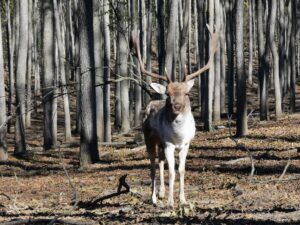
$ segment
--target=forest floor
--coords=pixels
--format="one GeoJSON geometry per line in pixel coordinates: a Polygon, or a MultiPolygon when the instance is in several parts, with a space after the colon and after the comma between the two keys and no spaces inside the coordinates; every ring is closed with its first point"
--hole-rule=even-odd
{"type": "MultiPolygon", "coordinates": [[[[75,136],[71,144],[62,144],[60,148],[46,152],[41,151],[42,147],[42,120],[33,118],[32,127],[27,130],[29,155],[25,158],[16,158],[12,155],[13,149],[13,136],[9,134],[9,161],[0,163],[0,224],[175,224],[295,224],[300,224],[300,113],[282,117],[279,121],[260,122],[255,118],[249,118],[249,136],[239,139],[237,143],[233,141],[226,121],[212,133],[198,132],[191,145],[186,164],[186,171],[185,188],[188,204],[184,206],[179,206],[178,189],[178,174],[175,185],[175,209],[165,208],[166,199],[160,200],[155,208],[150,202],[150,189],[149,161],[142,143],[136,143],[138,131],[125,136],[115,136],[113,141],[120,142],[119,146],[110,147],[106,146],[99,146],[101,162],[86,169],[79,168],[79,138],[75,136]],[[255,169],[254,176],[250,177],[251,165],[246,149],[253,154],[255,169]],[[129,185],[130,191],[122,186],[121,192],[117,192],[121,177],[127,175],[126,180],[122,182],[129,185]],[[280,179],[285,167],[287,172],[280,179]]],[[[63,132],[60,130],[59,141],[63,143],[63,132]]],[[[166,183],[168,183],[167,175],[169,171],[165,170],[166,183]]]]}

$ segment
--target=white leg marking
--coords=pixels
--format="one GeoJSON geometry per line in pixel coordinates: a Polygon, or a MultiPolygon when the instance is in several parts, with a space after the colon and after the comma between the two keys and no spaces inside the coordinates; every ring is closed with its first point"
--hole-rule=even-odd
{"type": "Polygon", "coordinates": [[[169,189],[168,204],[169,206],[174,207],[174,203],[173,194],[174,190],[175,172],[175,160],[174,156],[175,146],[172,144],[167,144],[165,148],[165,156],[168,163],[169,171],[169,189]]]}
{"type": "Polygon", "coordinates": [[[185,169],[186,157],[188,152],[189,146],[189,144],[188,144],[184,146],[180,149],[179,156],[179,166],[178,170],[180,175],[180,203],[182,204],[186,204],[185,194],[184,191],[184,183],[185,169]]]}

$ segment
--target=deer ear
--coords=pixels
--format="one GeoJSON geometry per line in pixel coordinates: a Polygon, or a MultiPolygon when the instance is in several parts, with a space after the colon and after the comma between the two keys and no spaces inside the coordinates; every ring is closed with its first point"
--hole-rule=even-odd
{"type": "Polygon", "coordinates": [[[150,85],[157,93],[161,94],[165,94],[166,92],[166,87],[158,83],[151,83],[150,85]]]}
{"type": "Polygon", "coordinates": [[[186,82],[187,86],[187,93],[190,91],[194,84],[194,79],[190,80],[186,82]]]}

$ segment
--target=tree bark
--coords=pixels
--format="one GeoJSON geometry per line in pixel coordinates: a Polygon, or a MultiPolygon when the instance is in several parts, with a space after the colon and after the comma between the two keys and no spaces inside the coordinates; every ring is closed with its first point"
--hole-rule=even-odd
{"type": "MultiPolygon", "coordinates": [[[[128,53],[127,30],[127,25],[125,20],[124,19],[126,16],[126,2],[123,0],[118,4],[119,20],[119,49],[118,47],[119,53],[119,76],[122,77],[126,77],[128,76],[128,72],[127,68],[128,64],[128,53]]],[[[129,100],[129,84],[128,80],[123,80],[125,81],[121,81],[120,85],[121,117],[121,132],[123,133],[127,133],[130,131],[130,127],[129,100]]]]}
{"type": "Polygon", "coordinates": [[[67,85],[66,70],[65,64],[66,54],[65,48],[64,44],[62,31],[60,25],[60,21],[59,12],[57,4],[57,0],[53,0],[54,12],[54,17],[56,34],[56,38],[58,49],[59,71],[61,84],[62,88],[62,92],[64,103],[64,111],[65,131],[65,140],[70,142],[71,138],[71,124],[69,100],[67,85]]]}
{"type": "MultiPolygon", "coordinates": [[[[214,72],[215,79],[214,77],[214,86],[213,115],[213,121],[215,122],[219,122],[221,118],[220,116],[221,112],[220,94],[221,84],[221,57],[219,49],[215,54],[214,67],[215,71],[214,72]]],[[[219,33],[223,32],[221,30],[221,17],[222,13],[221,10],[220,0],[215,0],[215,16],[216,14],[215,21],[215,25],[216,29],[219,33]]],[[[218,46],[220,46],[220,40],[218,46]]]]}
{"type": "Polygon", "coordinates": [[[90,68],[94,68],[95,64],[94,60],[93,17],[93,0],[78,0],[79,26],[79,33],[80,55],[80,68],[81,72],[80,81],[80,94],[81,98],[80,105],[81,112],[80,147],[80,164],[82,168],[90,164],[95,163],[99,161],[99,155],[97,141],[96,113],[96,104],[95,97],[96,99],[95,86],[95,71],[90,68]]]}
{"type": "Polygon", "coordinates": [[[260,120],[268,120],[269,118],[268,94],[268,78],[266,56],[267,58],[267,50],[266,48],[267,44],[265,44],[264,39],[263,17],[263,12],[264,8],[262,2],[264,0],[258,0],[257,11],[257,24],[258,28],[257,30],[258,36],[257,34],[258,42],[259,64],[259,91],[260,113],[260,120]]]}
{"type": "Polygon", "coordinates": [[[227,73],[227,86],[228,110],[228,114],[231,115],[234,113],[234,103],[235,99],[234,84],[235,79],[234,78],[234,42],[233,37],[234,33],[233,10],[233,4],[235,3],[230,0],[226,0],[225,3],[226,11],[227,15],[226,20],[226,46],[227,62],[228,66],[227,73]]]}
{"type": "MultiPolygon", "coordinates": [[[[214,62],[210,67],[208,75],[207,92],[206,98],[207,96],[206,103],[206,117],[204,121],[204,130],[207,131],[211,131],[213,127],[212,128],[213,107],[214,87],[215,78],[214,69],[215,71],[214,62]]],[[[209,7],[208,5],[209,16],[209,20],[208,18],[210,28],[213,29],[214,25],[214,17],[215,19],[214,10],[214,0],[210,0],[208,1],[209,7]]],[[[209,42],[209,46],[211,46],[210,44],[211,40],[209,42]]],[[[211,52],[210,49],[209,52],[211,52]]]]}
{"type": "MultiPolygon", "coordinates": [[[[14,13],[13,23],[11,23],[11,18],[10,20],[11,15],[10,10],[10,0],[7,0],[7,28],[7,36],[9,51],[8,50],[9,66],[9,95],[8,100],[9,98],[8,110],[8,114],[12,115],[15,109],[14,110],[15,96],[15,82],[14,63],[15,43],[15,38],[16,38],[14,34],[15,32],[15,28],[14,24],[16,19],[15,17],[16,13],[14,13]]],[[[12,125],[12,120],[9,120],[7,126],[7,130],[10,134],[12,125]]],[[[15,1],[15,5],[17,4],[15,1]]]]}
{"type": "Polygon", "coordinates": [[[280,119],[282,112],[281,91],[279,75],[279,64],[278,49],[275,40],[274,36],[275,34],[276,21],[277,9],[277,0],[270,0],[271,4],[269,8],[270,9],[269,16],[269,26],[268,31],[269,29],[268,36],[269,44],[271,49],[273,61],[272,65],[273,65],[274,82],[275,94],[275,113],[276,119],[280,119]]]}
{"type": "MultiPolygon", "coordinates": [[[[109,4],[108,0],[104,0],[104,10],[103,8],[104,14],[103,24],[104,36],[104,81],[106,82],[110,80],[110,59],[111,55],[110,46],[110,31],[109,27],[110,23],[109,18],[109,4]]],[[[111,115],[110,104],[110,85],[108,84],[104,86],[103,93],[104,98],[103,102],[104,116],[104,141],[107,142],[111,142],[111,120],[110,113],[111,115]]]]}
{"type": "MultiPolygon", "coordinates": [[[[7,152],[7,135],[6,137],[7,131],[7,123],[6,108],[5,85],[4,66],[3,50],[2,37],[2,31],[1,26],[0,27],[0,161],[6,161],[8,157],[7,152]]],[[[0,25],[1,25],[1,11],[0,13],[0,25]]]]}
{"type": "Polygon", "coordinates": [[[26,93],[25,89],[26,85],[26,70],[27,55],[28,45],[28,1],[20,1],[19,9],[20,11],[20,28],[18,50],[17,58],[16,75],[16,115],[15,138],[15,148],[14,153],[17,155],[23,154],[26,152],[25,135],[25,115],[26,111],[25,107],[26,99],[25,97],[26,93]]]}
{"type": "Polygon", "coordinates": [[[248,134],[247,113],[247,108],[246,87],[246,76],[244,68],[244,46],[243,37],[244,39],[243,31],[243,27],[244,23],[243,18],[244,18],[243,5],[243,1],[238,0],[236,3],[236,54],[237,86],[237,121],[236,128],[237,126],[236,137],[240,137],[244,136],[248,134]]]}
{"type": "Polygon", "coordinates": [[[33,4],[32,0],[28,0],[28,16],[29,14],[28,23],[28,42],[27,61],[27,71],[26,76],[27,80],[26,87],[26,118],[25,123],[26,127],[30,127],[31,125],[31,113],[33,108],[32,93],[31,87],[32,85],[31,76],[32,78],[32,71],[33,45],[33,31],[32,14],[32,10],[33,4]]]}
{"type": "Polygon", "coordinates": [[[167,77],[168,75],[170,79],[173,78],[173,79],[176,77],[175,74],[172,74],[173,64],[174,64],[173,60],[175,45],[176,37],[175,32],[176,34],[176,29],[178,14],[178,0],[172,0],[171,2],[169,18],[168,27],[167,37],[166,44],[166,62],[165,60],[166,65],[167,77]]]}
{"type": "Polygon", "coordinates": [[[103,74],[104,69],[103,56],[104,56],[103,51],[103,46],[104,48],[103,41],[103,25],[102,27],[104,13],[103,8],[103,0],[93,0],[93,18],[94,40],[94,51],[95,67],[96,91],[96,103],[97,111],[96,109],[97,119],[97,135],[98,141],[103,142],[104,140],[104,110],[103,106],[104,98],[104,94],[103,92],[104,86],[99,86],[96,84],[100,84],[104,81],[103,77],[104,73],[103,74]]]}

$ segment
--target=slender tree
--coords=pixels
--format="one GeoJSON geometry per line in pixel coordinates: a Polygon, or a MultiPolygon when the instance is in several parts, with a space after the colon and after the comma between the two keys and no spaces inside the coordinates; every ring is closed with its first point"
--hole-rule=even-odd
{"type": "Polygon", "coordinates": [[[26,152],[25,135],[25,115],[26,111],[25,107],[26,99],[25,97],[26,93],[25,89],[26,85],[26,65],[27,61],[28,39],[28,1],[19,1],[20,19],[20,25],[19,38],[19,42],[17,50],[18,51],[17,55],[16,78],[16,115],[15,138],[15,149],[14,153],[17,155],[23,154],[26,152]]]}
{"type": "MultiPolygon", "coordinates": [[[[221,58],[220,51],[217,51],[215,55],[215,59],[214,64],[215,62],[214,70],[215,68],[214,74],[215,76],[214,87],[213,114],[213,118],[214,122],[216,122],[220,121],[221,107],[220,99],[221,83],[221,58]]],[[[220,0],[215,0],[215,16],[216,14],[215,21],[216,21],[215,24],[216,29],[219,33],[223,32],[221,30],[221,14],[222,16],[221,9],[222,11],[221,7],[220,0]]],[[[219,47],[220,45],[220,40],[219,42],[219,47]]]]}
{"type": "Polygon", "coordinates": [[[282,105],[281,107],[282,102],[280,82],[279,75],[279,63],[278,48],[274,38],[275,32],[276,23],[277,7],[277,0],[270,0],[271,4],[269,8],[270,12],[269,11],[268,30],[268,39],[272,54],[273,61],[272,66],[273,64],[274,83],[275,93],[275,106],[276,120],[277,118],[278,120],[282,113],[282,105]]]}
{"type": "Polygon", "coordinates": [[[237,89],[237,125],[236,123],[237,128],[236,135],[239,137],[244,136],[248,134],[247,113],[247,108],[246,87],[246,76],[244,68],[244,44],[243,40],[244,36],[243,31],[244,20],[243,22],[244,14],[243,1],[238,0],[236,3],[236,57],[237,89]]]}
{"type": "MultiPolygon", "coordinates": [[[[214,64],[212,64],[209,70],[207,82],[207,86],[206,103],[206,115],[204,121],[204,128],[206,131],[210,131],[212,130],[212,126],[213,106],[213,100],[214,82],[215,82],[214,78],[214,73],[215,67],[214,69],[214,64]]],[[[214,26],[215,13],[214,15],[214,9],[215,3],[214,5],[214,0],[209,0],[209,4],[208,9],[209,13],[209,17],[208,22],[209,20],[209,26],[210,26],[212,30],[214,26]]],[[[209,45],[210,46],[211,46],[210,42],[209,45]]]]}
{"type": "Polygon", "coordinates": [[[227,65],[228,65],[227,72],[227,86],[228,106],[228,114],[231,115],[234,113],[234,98],[235,100],[234,83],[235,79],[234,78],[234,15],[233,11],[234,1],[229,0],[225,0],[226,16],[226,45],[227,65]]]}
{"type": "MultiPolygon", "coordinates": [[[[118,42],[119,58],[119,76],[125,78],[128,76],[128,71],[127,67],[128,65],[127,61],[128,59],[128,55],[127,26],[126,21],[123,19],[126,18],[126,5],[127,7],[126,1],[122,0],[123,1],[120,1],[118,5],[119,19],[119,30],[118,35],[119,35],[118,39],[119,43],[118,42]]],[[[130,107],[129,100],[129,83],[126,79],[120,82],[120,97],[121,105],[120,103],[121,109],[121,131],[122,133],[126,133],[130,131],[130,124],[129,105],[130,107]]]]}
{"type": "Polygon", "coordinates": [[[27,61],[27,65],[26,80],[27,78],[26,87],[26,118],[25,123],[27,128],[31,126],[31,113],[33,108],[32,93],[32,87],[31,89],[32,83],[31,79],[32,75],[32,68],[33,48],[33,27],[32,16],[33,8],[32,10],[33,4],[33,0],[28,0],[28,16],[29,14],[28,21],[28,42],[27,61]]]}
{"type": "Polygon", "coordinates": [[[57,0],[53,0],[54,17],[55,25],[55,35],[57,43],[58,51],[58,55],[59,67],[58,67],[61,86],[62,86],[62,92],[64,103],[64,110],[65,132],[65,137],[66,141],[70,141],[71,139],[71,123],[70,112],[69,99],[67,86],[66,69],[65,65],[66,53],[63,38],[63,33],[61,29],[60,22],[59,10],[58,7],[57,0]]]}
{"type": "MultiPolygon", "coordinates": [[[[2,31],[1,26],[0,27],[0,161],[4,161],[7,160],[8,155],[7,154],[7,139],[6,135],[7,131],[7,126],[6,107],[5,87],[4,64],[3,52],[2,37],[2,31]]],[[[1,25],[1,11],[0,13],[0,25],[1,25]]]]}
{"type": "Polygon", "coordinates": [[[93,0],[79,0],[78,11],[80,17],[79,26],[80,59],[80,108],[81,112],[80,114],[81,118],[80,141],[80,165],[83,167],[87,166],[90,164],[95,163],[99,161],[99,155],[97,141],[96,119],[95,82],[95,71],[90,68],[94,68],[94,55],[93,22],[93,0]]]}
{"type": "Polygon", "coordinates": [[[43,74],[42,78],[43,96],[44,120],[44,149],[47,150],[54,148],[57,143],[57,132],[56,125],[57,109],[57,105],[55,99],[55,82],[56,84],[54,57],[55,57],[54,38],[54,31],[53,4],[53,0],[44,0],[43,3],[43,13],[44,17],[43,32],[43,74]]]}
{"type": "MultiPolygon", "coordinates": [[[[12,115],[14,111],[15,93],[15,82],[14,63],[15,43],[15,35],[13,34],[13,30],[15,31],[14,27],[11,21],[10,4],[10,0],[7,0],[6,8],[7,16],[7,42],[9,51],[8,52],[9,73],[9,95],[8,100],[9,98],[8,112],[11,116],[12,115]]],[[[8,120],[7,128],[8,132],[11,132],[11,126],[12,120],[8,120]]],[[[13,18],[13,22],[15,22],[15,18],[13,18]]],[[[13,14],[16,15],[16,13],[13,14]]]]}
{"type": "Polygon", "coordinates": [[[103,99],[104,120],[104,141],[109,142],[111,141],[111,121],[110,96],[111,98],[110,90],[110,86],[108,82],[110,79],[110,73],[111,67],[110,69],[111,64],[110,60],[111,56],[111,43],[110,30],[109,25],[110,27],[109,12],[109,2],[108,0],[104,0],[103,7],[104,17],[103,15],[103,20],[104,42],[104,76],[103,74],[104,81],[108,84],[104,86],[103,90],[103,94],[104,100],[103,99]]]}
{"type": "MultiPolygon", "coordinates": [[[[103,41],[103,34],[102,36],[103,30],[102,22],[103,20],[103,5],[102,7],[103,1],[101,0],[93,0],[93,18],[94,40],[94,50],[95,68],[96,84],[102,84],[104,80],[103,77],[103,41]]],[[[103,85],[97,85],[96,88],[96,103],[97,111],[96,109],[97,119],[97,135],[98,141],[103,142],[104,140],[104,121],[103,94],[103,89],[104,89],[103,85]]]]}
{"type": "Polygon", "coordinates": [[[174,79],[175,78],[175,74],[172,74],[172,69],[174,66],[174,62],[173,60],[175,43],[176,39],[175,40],[176,36],[174,34],[176,33],[177,25],[176,27],[177,23],[176,23],[178,16],[178,0],[172,0],[171,2],[169,18],[168,24],[168,28],[166,44],[166,68],[167,74],[170,78],[174,79]]]}

